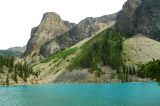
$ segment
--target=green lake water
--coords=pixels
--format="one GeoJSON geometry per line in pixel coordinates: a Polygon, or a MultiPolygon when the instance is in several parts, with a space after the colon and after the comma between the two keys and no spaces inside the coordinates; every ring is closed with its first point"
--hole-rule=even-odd
{"type": "Polygon", "coordinates": [[[108,84],[103,83],[99,84],[51,84],[41,85],[23,86],[1,87],[0,88],[0,106],[160,106],[160,87],[159,85],[158,87],[156,83],[123,83],[108,84]]]}

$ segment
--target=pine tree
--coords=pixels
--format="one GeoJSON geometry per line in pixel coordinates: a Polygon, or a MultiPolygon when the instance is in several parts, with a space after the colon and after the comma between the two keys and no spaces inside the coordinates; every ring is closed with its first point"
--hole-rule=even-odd
{"type": "Polygon", "coordinates": [[[18,72],[16,65],[14,68],[14,80],[17,84],[18,81],[17,76],[18,75],[17,70],[18,72]]]}

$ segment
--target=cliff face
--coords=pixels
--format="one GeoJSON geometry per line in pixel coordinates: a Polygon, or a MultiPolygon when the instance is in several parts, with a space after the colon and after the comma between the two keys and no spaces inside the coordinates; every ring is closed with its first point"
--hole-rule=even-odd
{"type": "Polygon", "coordinates": [[[46,57],[60,50],[65,49],[71,46],[88,37],[90,37],[100,30],[104,28],[110,24],[110,23],[115,21],[116,15],[117,14],[110,14],[112,15],[108,15],[100,17],[95,18],[89,17],[83,20],[72,28],[72,29],[65,33],[60,36],[59,36],[55,39],[51,41],[46,43],[46,44],[42,46],[40,53],[44,56],[46,57]]]}
{"type": "Polygon", "coordinates": [[[143,2],[139,8],[139,11],[137,11],[137,18],[138,16],[137,21],[138,21],[137,26],[136,32],[142,32],[144,34],[149,35],[147,36],[156,40],[160,40],[160,1],[158,0],[143,0],[143,2]]]}
{"type": "Polygon", "coordinates": [[[68,23],[70,22],[63,22],[58,14],[51,12],[50,13],[46,13],[44,14],[41,22],[39,26],[32,29],[31,33],[31,37],[29,41],[28,42],[27,47],[27,51],[26,49],[25,55],[27,55],[35,51],[41,50],[40,49],[43,44],[44,46],[44,44],[52,39],[57,38],[55,37],[59,36],[65,32],[69,30],[70,29],[66,26],[72,27],[73,26],[68,23]]]}
{"type": "Polygon", "coordinates": [[[130,34],[134,34],[141,33],[148,37],[152,38],[156,40],[160,40],[160,6],[160,1],[158,0],[128,0],[124,5],[122,10],[117,14],[116,23],[116,28],[118,31],[130,34]]]}
{"type": "Polygon", "coordinates": [[[121,11],[117,13],[116,22],[116,27],[118,31],[127,33],[132,34],[135,32],[136,22],[136,16],[137,18],[136,12],[142,1],[143,0],[129,0],[123,5],[123,9],[121,11]]]}

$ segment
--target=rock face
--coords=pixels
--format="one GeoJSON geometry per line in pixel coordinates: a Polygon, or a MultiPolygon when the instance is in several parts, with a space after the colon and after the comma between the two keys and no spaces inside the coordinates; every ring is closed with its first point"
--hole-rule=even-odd
{"type": "Polygon", "coordinates": [[[140,7],[139,10],[140,11],[137,11],[138,16],[136,17],[138,17],[137,21],[139,22],[137,24],[137,28],[136,32],[142,32],[144,34],[150,35],[148,36],[154,39],[159,40],[160,40],[160,1],[158,0],[143,0],[143,2],[140,7]]]}
{"type": "Polygon", "coordinates": [[[73,28],[76,24],[75,23],[71,23],[67,21],[63,21],[66,27],[70,29],[69,30],[73,28]]]}
{"type": "Polygon", "coordinates": [[[53,54],[58,51],[61,50],[65,49],[86,38],[91,36],[100,30],[104,28],[110,24],[110,22],[114,22],[116,17],[116,14],[110,14],[112,15],[108,15],[100,17],[95,18],[89,17],[83,20],[72,28],[72,29],[53,40],[47,43],[43,46],[42,47],[40,53],[41,54],[46,57],[52,54],[53,54]]]}
{"type": "Polygon", "coordinates": [[[56,40],[51,40],[53,41],[48,42],[44,45],[41,47],[40,54],[45,57],[47,57],[61,50],[60,46],[56,40]]]}
{"type": "Polygon", "coordinates": [[[115,14],[111,14],[113,15],[104,16],[96,18],[89,17],[83,20],[72,29],[63,35],[58,37],[58,39],[57,40],[60,45],[61,48],[63,49],[72,45],[84,39],[85,38],[92,36],[94,34],[101,29],[105,28],[105,26],[106,26],[110,23],[108,22],[115,21],[116,14],[115,16],[115,14]]]}
{"type": "Polygon", "coordinates": [[[136,16],[137,18],[136,12],[142,1],[143,0],[128,0],[124,5],[122,10],[118,13],[117,14],[116,23],[116,27],[118,31],[127,33],[132,34],[135,32],[136,22],[136,16]]]}
{"type": "Polygon", "coordinates": [[[29,41],[28,40],[27,49],[24,55],[27,55],[35,51],[41,50],[40,49],[43,44],[44,46],[44,44],[52,39],[56,38],[56,37],[61,35],[65,32],[69,30],[72,26],[73,25],[68,23],[70,22],[63,22],[58,14],[51,12],[47,13],[46,12],[43,16],[42,20],[39,26],[32,29],[31,33],[31,37],[29,41]],[[69,29],[68,27],[69,25],[69,29]]]}
{"type": "Polygon", "coordinates": [[[160,1],[158,0],[128,0],[124,5],[122,10],[117,14],[116,23],[116,28],[118,31],[130,34],[134,34],[141,33],[147,36],[148,37],[152,38],[156,40],[160,40],[160,1]]]}

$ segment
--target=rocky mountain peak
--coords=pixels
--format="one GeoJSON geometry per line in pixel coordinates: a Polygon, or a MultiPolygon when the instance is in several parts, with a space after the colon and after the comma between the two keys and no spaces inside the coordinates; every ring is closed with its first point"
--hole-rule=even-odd
{"type": "Polygon", "coordinates": [[[113,25],[115,22],[116,14],[113,14],[100,17],[92,18],[94,17],[89,17],[84,19],[77,24],[71,23],[67,21],[63,21],[58,14],[57,14],[53,12],[49,12],[44,14],[42,19],[40,25],[32,29],[31,33],[31,37],[28,42],[27,47],[27,49],[24,55],[25,57],[33,52],[37,52],[44,56],[45,57],[49,56],[57,52],[58,51],[65,49],[84,39],[88,37],[90,37],[97,32],[106,27],[109,26],[113,25]]]}
{"type": "Polygon", "coordinates": [[[43,16],[42,20],[45,19],[49,18],[48,19],[50,18],[51,19],[56,19],[56,18],[60,19],[60,17],[57,13],[53,12],[47,12],[43,14],[43,16]]]}
{"type": "Polygon", "coordinates": [[[43,15],[43,17],[39,26],[32,29],[31,33],[31,37],[29,41],[28,40],[27,49],[26,51],[25,54],[26,55],[30,54],[35,51],[39,51],[42,45],[43,45],[47,42],[57,37],[58,36],[62,35],[64,33],[69,30],[69,29],[62,20],[59,15],[53,12],[48,12],[43,15]]]}
{"type": "Polygon", "coordinates": [[[53,33],[57,33],[57,32],[59,29],[59,27],[63,28],[65,31],[67,29],[64,24],[62,20],[59,15],[53,12],[48,12],[50,13],[45,13],[43,16],[42,20],[37,31],[38,31],[37,34],[38,34],[45,31],[46,32],[47,30],[48,33],[52,32],[53,33]]]}

